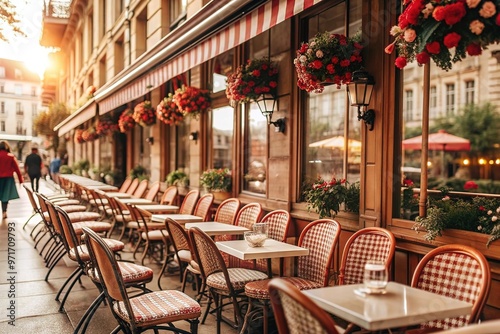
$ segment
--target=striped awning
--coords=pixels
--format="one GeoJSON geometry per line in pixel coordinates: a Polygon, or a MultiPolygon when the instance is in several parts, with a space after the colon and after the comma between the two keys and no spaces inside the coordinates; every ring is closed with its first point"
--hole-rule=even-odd
{"type": "Polygon", "coordinates": [[[151,90],[158,87],[170,79],[245,42],[263,32],[323,0],[271,0],[263,5],[197,45],[138,78],[124,88],[99,101],[99,113],[104,114],[126,103],[143,96],[151,90]]]}
{"type": "Polygon", "coordinates": [[[58,131],[58,135],[61,136],[96,116],[97,112],[97,105],[94,100],[90,100],[78,110],[73,113],[68,117],[60,123],[55,126],[53,130],[58,131]]]}

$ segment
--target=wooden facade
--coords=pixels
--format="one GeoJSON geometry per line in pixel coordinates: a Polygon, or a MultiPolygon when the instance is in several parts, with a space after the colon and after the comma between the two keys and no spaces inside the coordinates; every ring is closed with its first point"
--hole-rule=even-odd
{"type": "MultiPolygon", "coordinates": [[[[463,243],[472,245],[483,251],[490,261],[493,282],[489,300],[484,312],[487,319],[500,317],[500,302],[497,297],[500,291],[500,247],[498,241],[487,249],[483,234],[455,231],[431,243],[424,241],[422,235],[412,230],[413,221],[400,219],[395,207],[396,197],[400,197],[400,152],[402,117],[402,80],[400,71],[394,66],[394,57],[384,53],[384,47],[391,42],[390,27],[396,23],[399,1],[392,0],[362,0],[362,33],[365,47],[363,51],[365,69],[374,76],[376,83],[370,106],[376,113],[374,131],[368,131],[363,122],[359,123],[361,133],[360,198],[360,214],[340,212],[336,218],[341,224],[343,230],[333,272],[338,269],[340,253],[349,236],[358,229],[370,226],[380,226],[391,230],[397,238],[397,248],[392,275],[396,281],[409,284],[414,270],[420,258],[435,246],[447,243],[463,243]]],[[[239,198],[243,204],[254,202],[260,203],[266,211],[284,209],[292,212],[293,222],[289,237],[293,241],[310,221],[317,219],[318,215],[308,210],[306,203],[300,201],[302,167],[304,140],[304,93],[297,88],[293,62],[295,51],[300,45],[305,18],[343,1],[331,1],[323,0],[263,32],[268,36],[270,56],[279,59],[279,108],[273,115],[273,119],[284,117],[286,121],[285,133],[274,132],[271,125],[267,134],[267,184],[265,194],[254,194],[244,190],[244,156],[249,144],[245,142],[246,133],[244,112],[241,106],[236,107],[234,115],[234,137],[232,144],[233,195],[239,198]]],[[[209,144],[211,131],[210,114],[204,114],[197,120],[190,120],[182,129],[158,123],[147,129],[137,129],[124,135],[115,135],[113,142],[125,148],[124,152],[113,150],[113,164],[126,172],[139,163],[150,169],[152,181],[163,181],[168,173],[179,166],[176,162],[176,150],[187,149],[190,188],[199,188],[199,177],[203,170],[210,167],[211,155],[209,144]],[[186,133],[199,132],[199,140],[176,143],[175,140],[188,140],[177,135],[182,131],[186,133]],[[145,144],[146,137],[154,137],[154,145],[145,144]]],[[[68,142],[71,162],[75,162],[82,158],[100,161],[100,145],[98,140],[84,145],[68,142]]],[[[97,103],[108,101],[114,93],[106,93],[128,70],[125,66],[125,71],[102,76],[107,81],[91,83],[99,87],[94,98],[97,103]]],[[[207,61],[190,69],[190,85],[206,88],[211,72],[211,60],[207,61]]],[[[253,56],[248,50],[258,35],[232,49],[236,66],[253,56]]],[[[167,1],[137,1],[136,13],[147,8],[148,17],[152,20],[156,11],[162,11],[167,1]]],[[[72,78],[61,78],[61,82],[68,80],[88,80],[88,73],[93,71],[93,78],[98,78],[99,63],[92,63],[89,58],[86,66],[81,66],[79,75],[72,78]]],[[[146,93],[156,106],[168,90],[164,83],[146,93]]],[[[143,57],[135,57],[139,61],[153,57],[158,50],[151,46],[143,57]]],[[[187,12],[194,12],[203,5],[204,1],[193,1],[187,12]]],[[[130,107],[143,100],[142,96],[126,102],[130,107]]],[[[224,99],[223,93],[214,94],[214,100],[218,103],[224,99]]],[[[151,36],[147,40],[148,45],[154,45],[154,38],[159,44],[161,39],[151,36]]],[[[112,51],[108,49],[107,60],[112,60],[112,51]]],[[[92,2],[88,2],[84,12],[92,8],[92,2]]],[[[347,17],[350,1],[345,1],[347,17]]],[[[92,119],[74,126],[80,126],[90,123],[92,119]]],[[[124,42],[134,48],[133,40],[124,42]]],[[[137,62],[132,61],[128,66],[132,69],[137,62]]],[[[205,31],[206,37],[210,36],[211,31],[205,31]]],[[[107,69],[111,71],[112,66],[108,64],[107,69]]],[[[142,80],[139,75],[134,81],[142,80]]]]}

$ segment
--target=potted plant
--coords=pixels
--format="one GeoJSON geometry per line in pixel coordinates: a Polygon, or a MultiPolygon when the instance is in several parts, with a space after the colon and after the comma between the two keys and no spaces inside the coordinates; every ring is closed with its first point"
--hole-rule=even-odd
{"type": "Polygon", "coordinates": [[[457,0],[447,1],[437,1],[424,0],[420,1],[408,1],[404,2],[405,7],[398,20],[398,25],[391,28],[391,35],[395,37],[395,41],[386,47],[385,52],[391,54],[396,48],[398,56],[395,61],[395,65],[399,68],[404,68],[407,63],[416,59],[419,64],[427,64],[431,58],[439,68],[446,70],[451,69],[453,63],[460,61],[468,55],[480,55],[487,46],[499,40],[500,29],[497,5],[491,1],[461,1],[457,0]]]}
{"type": "Polygon", "coordinates": [[[134,108],[134,112],[133,112],[132,116],[135,122],[143,127],[150,126],[156,123],[156,115],[155,110],[152,105],[150,101],[146,100],[137,104],[134,108]]]}
{"type": "Polygon", "coordinates": [[[275,97],[279,94],[277,92],[278,78],[278,71],[277,64],[267,57],[257,58],[259,59],[248,60],[246,65],[239,66],[234,73],[230,74],[227,79],[226,94],[232,105],[236,103],[241,103],[255,101],[263,94],[269,94],[275,97]]]}
{"type": "Polygon", "coordinates": [[[479,197],[475,197],[471,199],[451,198],[449,195],[449,188],[443,187],[441,190],[441,198],[431,198],[426,217],[417,217],[413,229],[417,231],[425,230],[426,232],[424,239],[428,241],[432,241],[442,234],[445,229],[456,229],[481,233],[489,235],[490,237],[487,242],[486,246],[488,246],[494,241],[500,238],[500,199],[496,198],[479,197]]]}
{"type": "Polygon", "coordinates": [[[203,90],[195,87],[182,85],[182,87],[177,89],[173,95],[173,100],[177,106],[184,116],[190,116],[196,118],[200,113],[204,112],[210,108],[211,104],[210,94],[208,90],[203,90]]]}
{"type": "Polygon", "coordinates": [[[317,34],[310,42],[304,42],[296,53],[297,57],[294,60],[295,67],[298,77],[297,85],[301,89],[311,92],[320,93],[324,90],[324,86],[328,84],[336,84],[339,89],[342,84],[348,84],[351,80],[353,72],[362,68],[362,62],[361,51],[363,47],[359,42],[361,34],[351,37],[339,34],[332,34],[327,32],[317,34]]]}
{"type": "Polygon", "coordinates": [[[134,128],[136,122],[135,121],[133,117],[133,115],[134,111],[132,109],[128,108],[122,112],[119,118],[118,123],[119,129],[121,133],[124,133],[134,128]]]}
{"type": "Polygon", "coordinates": [[[348,192],[348,184],[346,180],[333,178],[329,181],[327,181],[320,177],[309,187],[303,192],[304,198],[308,205],[308,210],[314,209],[318,213],[320,218],[330,217],[334,218],[340,209],[340,207],[346,200],[348,192]]]}
{"type": "Polygon", "coordinates": [[[179,169],[178,169],[169,173],[166,177],[166,182],[168,186],[172,186],[172,185],[180,187],[187,187],[189,184],[189,179],[187,174],[183,171],[179,169]]]}
{"type": "Polygon", "coordinates": [[[159,120],[168,125],[178,125],[183,121],[184,115],[178,107],[173,98],[173,94],[169,92],[168,96],[163,99],[158,105],[156,111],[156,115],[159,120]]]}
{"type": "Polygon", "coordinates": [[[221,168],[217,169],[211,169],[205,170],[202,174],[200,178],[200,184],[207,189],[207,191],[214,193],[214,197],[219,200],[225,199],[230,197],[230,192],[232,184],[232,175],[231,171],[227,168],[221,168]]]}
{"type": "Polygon", "coordinates": [[[135,178],[139,178],[139,180],[148,179],[149,179],[146,168],[140,165],[138,165],[136,166],[130,170],[129,175],[130,177],[135,178]]]}

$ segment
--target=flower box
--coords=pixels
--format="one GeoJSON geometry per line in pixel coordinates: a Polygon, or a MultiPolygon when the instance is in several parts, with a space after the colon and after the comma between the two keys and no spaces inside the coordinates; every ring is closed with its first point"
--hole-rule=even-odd
{"type": "Polygon", "coordinates": [[[479,250],[486,256],[489,258],[500,260],[500,241],[494,241],[487,247],[486,245],[490,237],[489,235],[475,232],[455,229],[446,229],[441,232],[442,235],[437,237],[432,243],[438,246],[446,244],[452,244],[456,243],[471,246],[479,250]]]}

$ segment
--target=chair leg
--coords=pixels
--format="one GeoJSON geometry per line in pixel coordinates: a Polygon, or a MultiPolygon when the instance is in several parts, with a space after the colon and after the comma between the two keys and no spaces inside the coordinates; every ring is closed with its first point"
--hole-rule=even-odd
{"type": "Polygon", "coordinates": [[[81,272],[81,268],[77,267],[66,280],[60,288],[55,298],[56,301],[59,301],[59,298],[64,289],[69,282],[77,275],[81,272]]]}
{"type": "Polygon", "coordinates": [[[25,230],[26,227],[30,221],[36,214],[36,212],[33,212],[32,214],[23,225],[22,229],[25,230]]]}
{"type": "Polygon", "coordinates": [[[80,330],[81,327],[82,329],[81,333],[86,333],[87,328],[93,316],[102,302],[104,301],[104,292],[101,292],[98,296],[89,307],[84,314],[80,320],[75,328],[74,333],[74,334],[78,334],[80,330]]]}
{"type": "Polygon", "coordinates": [[[60,253],[58,257],[54,260],[47,273],[44,280],[47,281],[50,275],[50,274],[54,268],[58,263],[67,253],[65,249],[60,253]]]}
{"type": "Polygon", "coordinates": [[[66,301],[68,296],[76,282],[78,281],[81,283],[80,277],[85,273],[81,269],[76,279],[72,281],[62,300],[59,308],[59,312],[64,312],[64,305],[66,301]]]}

